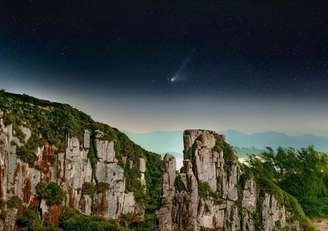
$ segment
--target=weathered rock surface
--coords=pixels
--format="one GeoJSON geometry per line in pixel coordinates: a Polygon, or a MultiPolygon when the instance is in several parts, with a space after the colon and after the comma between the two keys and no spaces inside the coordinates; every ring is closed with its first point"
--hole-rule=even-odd
{"type": "Polygon", "coordinates": [[[125,135],[114,129],[94,121],[86,115],[65,105],[53,104],[44,100],[35,105],[36,99],[9,94],[2,98],[6,114],[0,111],[0,230],[9,231],[17,230],[16,221],[28,208],[41,215],[42,223],[58,227],[64,207],[73,208],[86,215],[95,215],[127,225],[145,220],[142,226],[147,224],[147,230],[152,229],[152,213],[156,208],[157,229],[161,231],[179,230],[190,231],[245,231],[304,230],[301,223],[276,194],[268,192],[255,178],[243,171],[230,146],[225,142],[223,137],[211,131],[201,130],[187,130],[184,134],[185,158],[183,168],[177,173],[175,158],[169,154],[164,157],[164,165],[162,203],[159,204],[162,169],[162,161],[159,155],[147,152],[137,145],[133,144],[125,135]],[[60,195],[60,200],[50,206],[45,195],[37,196],[41,185],[53,185],[60,195]],[[70,118],[70,123],[60,123],[66,118],[70,118]],[[55,131],[57,125],[62,128],[55,131]],[[49,144],[54,142],[57,146],[49,144]]]}
{"type": "Polygon", "coordinates": [[[165,172],[163,178],[163,193],[162,206],[157,212],[158,229],[163,231],[170,230],[199,231],[197,230],[216,231],[224,230],[226,231],[245,230],[249,231],[262,230],[266,231],[281,230],[302,230],[296,218],[291,214],[286,211],[285,205],[279,202],[274,195],[267,193],[257,185],[255,179],[243,173],[238,162],[231,149],[225,142],[223,137],[211,131],[203,130],[186,130],[184,134],[185,158],[183,167],[177,176],[175,172],[175,161],[172,156],[166,155],[164,159],[165,165],[165,172]]]}
{"type": "MultiPolygon", "coordinates": [[[[93,169],[88,154],[91,147],[91,133],[87,130],[85,131],[82,144],[77,138],[73,137],[67,138],[66,151],[57,153],[54,146],[47,144],[38,148],[37,157],[38,158],[33,167],[28,164],[23,162],[16,154],[16,148],[23,145],[13,133],[13,125],[5,126],[0,116],[0,200],[2,203],[0,209],[0,230],[9,231],[14,230],[16,217],[17,213],[19,209],[14,209],[8,208],[5,202],[14,197],[20,198],[23,203],[23,208],[39,208],[43,218],[48,220],[56,226],[58,222],[63,206],[71,207],[87,215],[95,215],[110,219],[120,220],[120,216],[128,214],[135,214],[139,216],[143,216],[143,208],[137,205],[133,192],[126,192],[126,181],[123,168],[117,162],[114,146],[114,142],[102,139],[94,139],[98,160],[93,169]],[[51,182],[55,182],[63,188],[66,194],[66,200],[60,205],[48,206],[43,199],[40,201],[36,194],[36,186],[40,181],[51,182]],[[95,185],[101,184],[105,187],[101,191],[91,195],[83,193],[83,186],[88,183],[95,185]]],[[[140,158],[138,163],[134,163],[141,172],[141,182],[145,183],[144,175],[146,170],[146,163],[144,159],[140,158]]],[[[27,128],[21,129],[25,133],[26,143],[31,136],[31,131],[27,128]]]]}

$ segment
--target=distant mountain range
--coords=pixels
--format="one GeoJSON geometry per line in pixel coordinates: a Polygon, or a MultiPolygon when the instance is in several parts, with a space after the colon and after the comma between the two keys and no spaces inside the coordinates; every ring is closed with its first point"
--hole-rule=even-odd
{"type": "MultiPolygon", "coordinates": [[[[277,148],[278,146],[284,147],[303,148],[313,144],[318,151],[328,152],[328,138],[326,137],[308,134],[306,135],[293,136],[277,132],[264,132],[248,134],[235,130],[228,130],[223,133],[229,143],[236,147],[237,153],[242,156],[251,153],[257,154],[267,147],[277,148]]],[[[182,139],[183,131],[157,131],[159,132],[141,133],[126,132],[130,139],[148,150],[159,153],[182,153],[183,149],[183,143],[182,139]]]]}
{"type": "Polygon", "coordinates": [[[267,147],[277,148],[278,146],[285,147],[301,148],[306,147],[310,145],[314,145],[317,150],[325,152],[328,152],[328,138],[320,136],[308,134],[295,136],[291,136],[283,133],[275,132],[264,132],[249,134],[244,133],[234,130],[229,130],[224,133],[228,141],[233,145],[239,147],[248,147],[246,148],[254,147],[258,149],[264,149],[267,147]]]}

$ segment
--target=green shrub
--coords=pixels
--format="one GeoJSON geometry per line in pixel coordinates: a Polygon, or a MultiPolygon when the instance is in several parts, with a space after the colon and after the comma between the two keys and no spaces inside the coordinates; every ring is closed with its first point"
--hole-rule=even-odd
{"type": "Polygon", "coordinates": [[[97,193],[103,193],[107,191],[108,189],[109,191],[109,184],[104,182],[99,182],[96,186],[97,193]]]}
{"type": "Polygon", "coordinates": [[[25,136],[26,137],[24,133],[22,131],[19,126],[15,125],[14,127],[13,125],[13,128],[15,132],[15,137],[17,137],[20,141],[22,144],[25,140],[25,136]]]}
{"type": "Polygon", "coordinates": [[[212,149],[218,152],[223,152],[224,158],[226,164],[229,165],[234,162],[237,161],[237,157],[234,152],[233,147],[222,138],[217,138],[215,147],[212,149]]]}
{"type": "Polygon", "coordinates": [[[24,214],[17,219],[16,224],[21,230],[28,231],[39,231],[44,230],[40,217],[36,211],[31,209],[28,209],[24,214]]]}
{"type": "Polygon", "coordinates": [[[61,204],[63,201],[65,197],[65,193],[64,192],[56,183],[52,182],[48,183],[43,182],[39,182],[36,187],[37,196],[45,200],[48,205],[61,204]]]}
{"type": "Polygon", "coordinates": [[[9,208],[21,208],[23,204],[21,199],[19,197],[15,196],[13,197],[11,197],[7,202],[8,209],[9,208]]]}
{"type": "Polygon", "coordinates": [[[82,193],[86,195],[90,195],[90,196],[95,194],[96,190],[96,186],[92,183],[90,182],[85,182],[84,184],[83,182],[82,189],[82,193]]]}
{"type": "Polygon", "coordinates": [[[56,228],[48,224],[44,224],[40,218],[40,216],[36,210],[31,209],[27,209],[24,213],[17,218],[16,223],[17,227],[21,229],[19,230],[26,231],[62,231],[62,229],[56,228]]]}
{"type": "Polygon", "coordinates": [[[191,147],[187,149],[186,148],[183,152],[183,156],[185,160],[186,159],[192,160],[193,150],[193,148],[191,147]]]}
{"type": "Polygon", "coordinates": [[[201,181],[199,181],[198,184],[198,192],[200,197],[204,199],[214,198],[217,199],[218,197],[216,193],[212,191],[212,190],[207,182],[201,181]]]}
{"type": "Polygon", "coordinates": [[[146,213],[154,213],[160,206],[161,202],[161,198],[163,186],[163,177],[164,167],[163,163],[162,158],[160,155],[153,153],[144,151],[146,159],[146,168],[145,177],[147,189],[145,190],[146,194],[146,213]]]}
{"type": "Polygon", "coordinates": [[[97,193],[103,193],[109,190],[109,184],[105,182],[100,182],[96,184],[89,182],[85,182],[82,186],[82,192],[83,194],[92,196],[97,193]]]}
{"type": "Polygon", "coordinates": [[[129,192],[133,192],[137,203],[142,206],[145,206],[146,195],[145,194],[145,189],[140,180],[141,175],[139,170],[136,165],[131,168],[128,166],[126,166],[124,170],[125,175],[126,179],[126,191],[129,192]]]}
{"type": "Polygon", "coordinates": [[[27,163],[32,166],[34,165],[35,161],[37,161],[38,158],[37,157],[33,150],[28,149],[28,147],[27,146],[23,146],[21,147],[17,147],[16,152],[17,156],[23,161],[26,163],[27,163]]]}
{"type": "Polygon", "coordinates": [[[185,191],[187,191],[186,187],[181,178],[181,175],[178,174],[175,179],[174,186],[175,186],[175,190],[178,192],[185,191]]]}
{"type": "Polygon", "coordinates": [[[114,221],[110,221],[102,219],[102,218],[90,216],[89,217],[81,214],[74,210],[70,209],[65,209],[63,216],[61,218],[60,227],[65,231],[98,231],[128,231],[130,230],[126,228],[122,228],[115,224],[114,221]]]}

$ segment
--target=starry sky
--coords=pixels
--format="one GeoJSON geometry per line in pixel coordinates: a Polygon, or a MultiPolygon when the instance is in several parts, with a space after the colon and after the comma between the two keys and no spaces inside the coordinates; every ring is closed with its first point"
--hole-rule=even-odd
{"type": "Polygon", "coordinates": [[[289,133],[305,133],[328,134],[328,19],[324,1],[244,0],[182,0],[171,3],[167,1],[139,1],[123,0],[119,1],[97,0],[46,1],[42,0],[0,0],[0,87],[10,91],[23,93],[71,104],[85,111],[96,119],[125,130],[140,132],[162,130],[178,130],[197,127],[219,130],[235,129],[247,132],[264,131],[281,131],[289,133]]]}

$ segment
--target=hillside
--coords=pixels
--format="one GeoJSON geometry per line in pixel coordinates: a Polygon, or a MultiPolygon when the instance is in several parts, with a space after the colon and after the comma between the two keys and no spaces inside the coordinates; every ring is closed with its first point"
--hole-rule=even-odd
{"type": "Polygon", "coordinates": [[[268,178],[257,176],[256,170],[250,169],[239,163],[232,147],[225,141],[223,136],[209,130],[186,130],[183,135],[184,151],[184,166],[177,172],[174,156],[166,155],[163,161],[160,155],[147,151],[131,141],[127,136],[118,130],[107,125],[95,121],[84,113],[68,105],[41,100],[25,95],[18,95],[0,91],[0,231],[29,230],[68,230],[72,231],[137,230],[141,231],[156,230],[197,231],[206,230],[210,231],[219,230],[291,230],[310,231],[315,230],[296,200],[268,178]]]}
{"type": "MultiPolygon", "coordinates": [[[[161,190],[162,162],[160,155],[146,151],[139,146],[129,140],[127,136],[116,129],[104,124],[93,121],[89,116],[68,105],[50,102],[23,95],[12,94],[1,91],[0,96],[1,126],[0,147],[1,157],[0,200],[7,203],[7,207],[12,212],[6,212],[7,216],[15,216],[17,208],[19,219],[29,215],[27,208],[36,209],[41,212],[45,224],[50,226],[58,224],[60,216],[64,211],[62,205],[76,210],[87,215],[99,216],[132,226],[135,221],[146,221],[154,219],[153,212],[159,205],[161,190]]],[[[15,219],[5,218],[5,226],[11,226],[15,225],[15,219]]]]}

